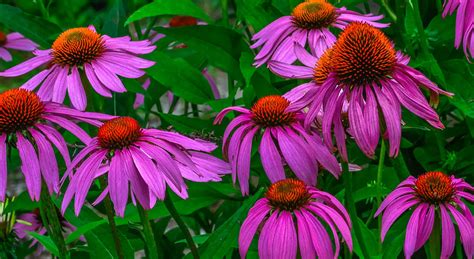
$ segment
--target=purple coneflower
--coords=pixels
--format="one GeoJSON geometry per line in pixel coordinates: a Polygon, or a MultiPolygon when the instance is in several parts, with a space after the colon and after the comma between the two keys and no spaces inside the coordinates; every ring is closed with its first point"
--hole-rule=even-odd
{"type": "Polygon", "coordinates": [[[428,172],[416,178],[411,176],[397,186],[395,190],[387,196],[374,216],[377,216],[383,212],[382,221],[381,234],[382,242],[391,226],[399,216],[409,209],[414,208],[413,212],[407,226],[404,250],[406,258],[410,258],[417,250],[421,248],[430,237],[435,221],[438,221],[441,226],[441,258],[449,258],[455,247],[456,233],[451,217],[453,217],[458,226],[460,234],[460,239],[463,244],[467,258],[472,258],[474,254],[474,218],[466,204],[460,199],[463,198],[471,202],[474,202],[474,188],[463,180],[445,174],[441,172],[428,172]]]}
{"type": "Polygon", "coordinates": [[[83,121],[96,126],[101,125],[100,119],[109,119],[111,116],[94,113],[81,112],[68,108],[56,103],[42,101],[35,93],[24,89],[11,89],[0,94],[0,198],[2,202],[5,198],[7,179],[7,164],[8,148],[16,147],[21,161],[21,170],[24,174],[27,188],[32,199],[38,201],[40,196],[42,179],[44,180],[50,193],[59,191],[59,177],[58,166],[52,144],[57,148],[67,165],[71,163],[66,142],[59,131],[51,125],[55,124],[77,136],[81,141],[87,144],[91,139],[86,132],[79,127],[73,120],[83,121]]]}
{"type": "Polygon", "coordinates": [[[297,179],[285,179],[272,184],[269,188],[264,198],[260,199],[250,210],[247,217],[241,227],[239,238],[239,250],[241,257],[245,257],[256,232],[261,229],[258,241],[258,252],[260,258],[297,258],[297,253],[303,258],[337,258],[340,250],[340,241],[337,230],[340,232],[349,249],[352,250],[351,225],[350,217],[341,203],[332,195],[312,187],[297,179]],[[332,231],[333,242],[328,232],[328,228],[332,231]]]}
{"type": "Polygon", "coordinates": [[[223,143],[223,154],[230,162],[232,169],[232,175],[235,183],[237,177],[243,194],[249,194],[249,183],[251,152],[253,138],[258,134],[262,134],[259,151],[263,168],[272,183],[286,178],[284,164],[288,165],[297,177],[309,185],[316,185],[319,163],[337,178],[341,171],[337,160],[322,142],[316,131],[308,132],[302,128],[305,114],[299,111],[291,112],[285,111],[291,103],[283,97],[276,95],[260,98],[250,110],[242,107],[229,107],[221,111],[215,119],[215,123],[221,123],[225,115],[232,110],[242,113],[230,122],[224,134],[223,143]]]}
{"type": "Polygon", "coordinates": [[[74,208],[77,215],[79,214],[89,189],[94,180],[107,172],[108,180],[107,186],[94,205],[109,193],[117,215],[123,216],[130,192],[134,203],[136,198],[143,208],[148,209],[153,207],[157,199],[164,200],[167,185],[181,198],[188,198],[187,188],[183,178],[193,181],[205,182],[210,181],[220,181],[222,175],[230,172],[229,164],[206,153],[213,151],[218,146],[209,142],[197,139],[191,139],[177,133],[153,129],[142,129],[134,118],[126,117],[118,117],[104,123],[99,129],[98,134],[74,159],[65,175],[70,176],[75,171],[65,194],[62,206],[63,213],[74,196],[75,200],[74,208]]]}
{"type": "MultiPolygon", "coordinates": [[[[170,19],[168,24],[163,25],[163,27],[167,28],[191,26],[202,25],[207,25],[207,23],[199,21],[195,18],[190,16],[175,16],[170,19]]],[[[215,81],[208,72],[206,68],[202,70],[202,75],[205,77],[209,84],[213,93],[215,99],[220,99],[221,97],[220,93],[215,81]]],[[[149,34],[149,39],[153,44],[163,38],[167,36],[158,32],[151,30],[149,34]]],[[[136,98],[134,104],[134,109],[138,108],[144,104],[144,94],[136,94],[136,98]]],[[[151,82],[149,78],[141,85],[146,91],[149,87],[151,82]]],[[[174,97],[172,93],[169,90],[166,94],[168,98],[168,102],[171,104],[174,97]]],[[[177,44],[179,45],[169,46],[172,48],[183,48],[187,47],[183,44],[177,44]]]]}
{"type": "Polygon", "coordinates": [[[285,64],[278,62],[270,62],[269,66],[272,71],[282,76],[292,78],[313,78],[312,82],[301,85],[288,93],[286,97],[296,103],[290,110],[299,109],[303,106],[309,104],[309,108],[304,126],[309,127],[315,120],[322,109],[322,134],[327,145],[332,146],[331,132],[333,127],[337,144],[343,158],[347,159],[344,128],[342,124],[342,118],[344,102],[348,103],[347,112],[350,131],[357,144],[368,157],[373,157],[376,148],[381,134],[380,123],[384,122],[390,146],[390,156],[397,156],[401,138],[401,105],[433,126],[440,129],[444,128],[436,112],[426,100],[419,86],[423,86],[431,92],[431,103],[438,103],[438,94],[453,95],[442,90],[418,71],[408,66],[409,58],[400,52],[396,52],[392,42],[378,29],[364,23],[351,23],[341,34],[335,45],[324,54],[318,61],[300,46],[295,47],[296,53],[300,60],[305,66],[297,66],[285,64]]]}
{"type": "Polygon", "coordinates": [[[262,46],[262,48],[255,58],[254,65],[258,67],[270,60],[279,61],[285,63],[293,63],[296,59],[293,48],[295,41],[304,46],[308,43],[311,53],[318,58],[324,53],[324,51],[332,46],[336,40],[336,36],[329,29],[333,27],[343,30],[350,22],[359,21],[363,21],[380,28],[384,28],[389,26],[389,24],[375,22],[382,19],[383,15],[374,16],[370,14],[363,15],[354,11],[347,10],[345,7],[337,8],[324,0],[307,0],[294,8],[291,16],[284,16],[271,23],[259,32],[253,36],[252,40],[256,42],[250,47],[255,48],[262,46]]]}
{"type": "Polygon", "coordinates": [[[474,58],[474,1],[470,0],[444,0],[444,10],[442,16],[445,17],[448,15],[452,15],[455,10],[457,10],[456,19],[455,44],[455,48],[459,48],[462,42],[464,52],[467,58],[471,57],[474,58]]]}
{"type": "Polygon", "coordinates": [[[6,35],[0,31],[0,58],[8,62],[12,60],[12,57],[8,50],[9,49],[11,50],[30,51],[30,52],[36,49],[38,45],[32,41],[26,38],[21,34],[17,32],[13,32],[6,35]]]}
{"type": "Polygon", "coordinates": [[[92,25],[87,28],[75,28],[64,31],[54,42],[51,49],[34,51],[35,57],[3,72],[0,72],[0,76],[7,77],[14,77],[22,75],[44,64],[48,64],[47,68],[28,80],[22,87],[31,91],[41,84],[38,94],[43,100],[63,103],[67,91],[73,106],[80,110],[85,110],[87,103],[86,93],[82,83],[80,69],[84,72],[93,89],[99,94],[106,97],[111,97],[113,92],[126,92],[126,89],[118,76],[129,78],[138,78],[146,74],[142,69],[153,66],[154,62],[137,57],[137,55],[151,53],[155,48],[148,40],[132,42],[129,36],[114,38],[98,34],[92,25]]]}
{"type": "MultiPolygon", "coordinates": [[[[41,235],[47,234],[47,230],[42,220],[39,209],[35,209],[32,213],[25,213],[18,216],[14,228],[15,232],[19,239],[27,239],[28,235],[28,232],[35,232],[41,235]]],[[[58,211],[58,216],[63,231],[71,231],[71,232],[77,229],[67,221],[58,211]]],[[[44,250],[44,248],[41,244],[36,248],[35,256],[39,256],[44,250]]],[[[29,247],[33,247],[38,244],[38,240],[34,239],[31,243],[29,247]]],[[[83,239],[81,236],[81,240],[83,239]]]]}

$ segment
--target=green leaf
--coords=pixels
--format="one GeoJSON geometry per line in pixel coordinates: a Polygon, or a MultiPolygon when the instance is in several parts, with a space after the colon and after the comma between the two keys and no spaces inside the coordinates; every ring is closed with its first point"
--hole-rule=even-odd
{"type": "Polygon", "coordinates": [[[191,118],[184,116],[180,116],[169,114],[163,113],[159,113],[160,117],[172,125],[180,132],[190,134],[188,133],[193,133],[199,131],[206,131],[208,132],[216,129],[213,126],[212,120],[205,120],[198,118],[191,118]]]}
{"type": "Polygon", "coordinates": [[[60,255],[59,254],[59,251],[57,247],[49,236],[40,235],[39,233],[27,231],[28,234],[40,242],[46,249],[48,251],[52,254],[56,256],[60,255]]]}
{"type": "Polygon", "coordinates": [[[35,42],[44,48],[50,48],[53,42],[50,36],[58,34],[62,31],[58,26],[41,18],[24,13],[21,9],[8,5],[4,4],[0,4],[0,23],[3,23],[7,27],[14,31],[18,32],[35,42]]]}
{"type": "Polygon", "coordinates": [[[234,215],[225,222],[218,228],[214,232],[200,249],[200,253],[203,258],[223,258],[227,253],[231,251],[232,247],[237,246],[238,235],[239,233],[240,227],[247,215],[249,210],[254,204],[256,201],[262,194],[264,190],[260,189],[255,195],[247,199],[242,205],[234,214],[234,215]]]}
{"type": "Polygon", "coordinates": [[[80,227],[79,227],[67,237],[65,241],[67,245],[71,243],[82,236],[83,235],[92,230],[103,224],[105,224],[108,222],[104,219],[99,221],[91,222],[80,227]]]}
{"type": "Polygon", "coordinates": [[[191,16],[205,21],[210,22],[211,20],[207,14],[195,4],[189,0],[155,0],[154,2],[146,5],[136,11],[129,17],[125,23],[125,25],[144,18],[156,16],[171,15],[176,15],[191,16]]]}
{"type": "MultiPolygon", "coordinates": [[[[84,235],[87,241],[90,250],[89,251],[92,257],[104,259],[107,258],[117,258],[114,241],[111,232],[109,224],[104,224],[89,232],[84,235]]],[[[122,233],[119,229],[118,231],[122,250],[124,253],[125,258],[134,258],[134,250],[129,241],[122,233]]]]}
{"type": "Polygon", "coordinates": [[[125,12],[122,0],[115,0],[113,5],[112,7],[106,16],[104,20],[104,23],[102,29],[102,33],[104,33],[112,37],[116,37],[127,34],[127,32],[123,26],[120,26],[124,23],[125,19],[125,12]]]}
{"type": "MultiPolygon", "coordinates": [[[[382,257],[378,255],[378,252],[377,245],[371,245],[374,244],[378,244],[378,241],[375,234],[369,229],[361,219],[357,217],[358,222],[359,220],[359,225],[361,229],[361,233],[363,238],[363,242],[370,245],[366,245],[366,246],[371,257],[372,258],[380,258],[382,257]]],[[[360,247],[357,239],[353,234],[354,246],[354,253],[358,255],[363,259],[363,255],[360,249],[360,247]]]]}
{"type": "Polygon", "coordinates": [[[239,67],[239,58],[241,54],[242,46],[246,46],[243,42],[242,35],[231,29],[225,27],[212,25],[208,25],[206,26],[187,26],[171,28],[166,28],[160,27],[155,29],[156,31],[164,34],[176,40],[185,44],[190,49],[194,50],[207,59],[210,65],[214,66],[228,72],[231,77],[238,80],[242,79],[239,67]]]}
{"type": "Polygon", "coordinates": [[[200,71],[181,58],[172,59],[169,56],[162,52],[156,51],[146,57],[157,62],[153,67],[147,69],[148,75],[152,77],[163,85],[172,90],[174,94],[184,99],[185,100],[195,104],[202,104],[210,100],[214,99],[212,93],[209,83],[202,75],[200,71]]]}
{"type": "Polygon", "coordinates": [[[274,20],[273,17],[268,14],[268,9],[262,6],[265,1],[259,0],[236,0],[237,10],[237,15],[240,19],[245,20],[252,26],[254,27],[255,31],[259,31],[274,20]]]}

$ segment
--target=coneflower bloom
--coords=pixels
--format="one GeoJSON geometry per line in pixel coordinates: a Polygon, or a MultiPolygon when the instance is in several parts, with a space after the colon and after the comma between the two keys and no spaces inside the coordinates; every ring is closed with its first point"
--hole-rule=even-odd
{"type": "Polygon", "coordinates": [[[221,123],[225,115],[232,110],[242,113],[230,122],[226,129],[223,139],[223,154],[230,163],[232,168],[232,176],[235,183],[237,177],[243,194],[249,194],[249,183],[251,152],[253,139],[257,134],[262,136],[258,149],[263,167],[271,182],[286,179],[284,165],[287,164],[297,177],[309,185],[316,185],[319,163],[337,178],[341,171],[337,160],[323,143],[316,131],[308,132],[303,128],[305,114],[299,111],[291,112],[286,111],[290,103],[286,98],[276,95],[260,98],[250,110],[245,108],[236,106],[225,108],[216,116],[215,123],[221,123]]]}
{"type": "Polygon", "coordinates": [[[298,109],[309,103],[309,108],[304,126],[309,127],[314,121],[322,109],[322,130],[324,141],[332,147],[332,140],[331,133],[333,127],[337,144],[342,156],[346,159],[345,133],[341,117],[344,102],[348,103],[347,112],[350,131],[357,144],[368,157],[372,157],[378,144],[381,133],[381,122],[384,122],[390,146],[390,156],[398,155],[401,137],[401,105],[413,113],[426,121],[434,127],[440,129],[444,128],[436,112],[426,100],[419,86],[423,86],[431,92],[431,103],[437,103],[439,94],[451,96],[452,94],[442,90],[420,72],[408,66],[409,58],[401,53],[395,51],[393,43],[378,29],[364,23],[351,23],[341,34],[335,45],[324,54],[318,61],[301,47],[296,47],[296,52],[304,66],[289,65],[277,62],[271,62],[270,69],[281,76],[296,78],[313,78],[312,82],[301,85],[286,95],[292,101],[296,100],[294,109],[298,109]]]}
{"type": "Polygon", "coordinates": [[[375,214],[377,216],[383,213],[382,217],[381,238],[383,242],[386,234],[396,219],[409,209],[414,209],[409,221],[406,230],[406,235],[404,247],[405,256],[410,259],[414,252],[421,248],[430,237],[434,224],[441,224],[441,258],[449,258],[453,252],[455,246],[456,236],[456,232],[451,217],[457,223],[460,235],[460,241],[462,242],[467,258],[472,258],[474,255],[474,218],[470,210],[462,200],[463,198],[470,202],[474,202],[474,188],[463,180],[445,174],[441,172],[428,172],[416,178],[411,176],[397,186],[395,190],[387,196],[375,214]]]}
{"type": "Polygon", "coordinates": [[[25,74],[42,65],[47,64],[46,68],[25,83],[22,88],[32,90],[41,85],[38,94],[43,100],[63,103],[67,92],[73,106],[80,110],[85,110],[88,102],[81,78],[81,69],[94,90],[99,94],[105,97],[111,97],[113,92],[126,93],[126,89],[118,76],[129,78],[138,78],[146,74],[142,69],[153,66],[154,62],[140,58],[136,55],[151,53],[155,48],[148,40],[140,41],[132,41],[128,36],[116,38],[98,34],[93,26],[85,28],[75,28],[64,31],[54,42],[50,50],[34,50],[35,57],[5,71],[0,73],[4,77],[15,77],[25,74]]]}
{"type": "Polygon", "coordinates": [[[38,45],[32,41],[26,38],[21,34],[17,32],[13,32],[6,35],[4,32],[0,31],[0,58],[8,62],[12,60],[12,56],[8,50],[13,50],[28,51],[30,52],[36,49],[38,45]]]}
{"type": "Polygon", "coordinates": [[[444,10],[442,14],[445,18],[448,14],[451,15],[457,10],[456,17],[455,42],[455,47],[458,48],[463,44],[463,50],[468,60],[470,57],[474,58],[474,2],[470,0],[444,0],[444,10]]]}
{"type": "Polygon", "coordinates": [[[136,199],[146,210],[153,207],[157,199],[164,200],[167,185],[181,198],[188,198],[187,189],[184,179],[195,181],[220,181],[223,174],[231,173],[227,163],[208,154],[216,148],[215,144],[202,140],[188,138],[177,133],[154,129],[142,129],[134,118],[126,117],[119,117],[105,122],[99,129],[98,134],[74,159],[64,177],[73,175],[63,199],[62,207],[63,213],[75,195],[74,211],[79,214],[89,189],[94,180],[107,172],[108,183],[103,193],[94,204],[98,203],[105,195],[109,194],[117,214],[123,216],[130,192],[134,204],[136,199]]]}
{"type": "MultiPolygon", "coordinates": [[[[47,230],[42,220],[41,214],[39,209],[35,209],[32,213],[25,213],[18,216],[16,222],[14,226],[14,230],[19,239],[27,239],[29,235],[28,232],[35,232],[41,235],[47,234],[47,230]]],[[[77,229],[67,221],[58,211],[58,215],[61,225],[63,231],[67,231],[72,232],[77,229]]],[[[38,256],[44,251],[44,248],[40,243],[35,251],[35,255],[38,256]]],[[[38,239],[33,239],[29,247],[33,247],[38,243],[38,239]]]]}
{"type": "MultiPolygon", "coordinates": [[[[173,16],[170,20],[168,24],[163,25],[164,29],[170,27],[170,28],[201,25],[206,25],[207,23],[200,21],[193,17],[189,16],[173,16]]],[[[202,71],[202,75],[205,77],[209,84],[213,93],[215,99],[220,99],[221,97],[220,93],[215,81],[205,67],[202,71]]],[[[167,36],[158,32],[151,30],[149,34],[149,39],[153,44],[163,38],[167,36]]],[[[139,108],[144,102],[144,94],[136,94],[136,98],[134,104],[135,109],[139,108]]],[[[151,82],[149,78],[141,85],[146,91],[149,87],[151,82]]],[[[168,98],[170,105],[174,97],[170,91],[166,93],[168,98]]],[[[187,47],[181,43],[177,45],[171,45],[170,48],[182,48],[187,47]]],[[[146,31],[145,29],[142,33],[146,31]]]]}
{"type": "Polygon", "coordinates": [[[354,11],[347,10],[345,7],[337,8],[324,0],[307,0],[295,7],[292,12],[291,16],[284,16],[271,23],[254,35],[252,39],[255,43],[250,47],[255,48],[262,47],[255,59],[254,65],[258,67],[270,60],[274,60],[286,63],[293,63],[296,59],[294,52],[294,41],[305,47],[308,42],[311,53],[318,58],[323,54],[325,50],[332,46],[336,40],[336,36],[329,29],[333,27],[343,30],[350,23],[356,21],[364,21],[376,27],[383,28],[388,27],[389,24],[376,22],[383,18],[383,15],[374,16],[370,14],[363,15],[354,11]]]}
{"type": "Polygon", "coordinates": [[[250,210],[247,217],[241,227],[239,238],[239,250],[241,257],[245,258],[250,245],[257,231],[260,230],[258,241],[258,253],[260,258],[297,258],[297,254],[304,258],[337,258],[340,250],[340,241],[337,231],[340,232],[348,247],[352,252],[351,224],[350,217],[341,203],[332,195],[312,187],[297,179],[285,179],[272,184],[262,199],[258,200],[250,210]],[[328,229],[332,234],[332,241],[328,229]]]}
{"type": "Polygon", "coordinates": [[[2,202],[5,198],[7,179],[7,159],[8,153],[7,148],[15,147],[18,151],[21,162],[21,170],[25,177],[26,186],[30,196],[33,200],[38,201],[40,197],[42,179],[44,180],[50,192],[59,192],[59,177],[58,166],[52,144],[57,148],[67,165],[71,163],[66,142],[59,131],[52,126],[55,124],[71,133],[83,142],[87,144],[91,139],[86,132],[73,121],[82,121],[99,127],[101,119],[111,119],[108,115],[85,112],[81,112],[68,108],[56,103],[42,101],[35,93],[24,89],[11,89],[0,94],[0,198],[2,202]]]}

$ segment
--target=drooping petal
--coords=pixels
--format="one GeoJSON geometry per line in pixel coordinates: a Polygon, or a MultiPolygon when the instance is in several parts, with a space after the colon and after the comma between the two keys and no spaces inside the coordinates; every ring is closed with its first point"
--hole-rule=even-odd
{"type": "Polygon", "coordinates": [[[22,75],[27,73],[42,65],[47,63],[48,62],[52,59],[51,56],[36,56],[26,61],[6,70],[2,72],[0,72],[0,76],[3,77],[14,77],[22,75]]]}
{"type": "Polygon", "coordinates": [[[301,212],[297,210],[294,211],[297,222],[298,236],[299,248],[302,259],[312,259],[316,258],[316,252],[313,246],[313,244],[309,226],[301,212]]]}
{"type": "Polygon", "coordinates": [[[42,175],[50,193],[59,192],[59,173],[58,166],[54,152],[54,151],[49,141],[41,133],[31,127],[29,130],[35,141],[38,151],[38,157],[42,175]]]}
{"type": "Polygon", "coordinates": [[[441,229],[442,233],[441,238],[441,258],[449,258],[452,254],[454,251],[455,244],[456,238],[456,234],[453,223],[446,207],[442,204],[440,204],[439,209],[440,207],[441,225],[441,229]]]}
{"type": "Polygon", "coordinates": [[[157,169],[151,158],[147,157],[141,150],[135,147],[131,146],[129,150],[133,159],[133,161],[139,173],[152,192],[160,199],[163,200],[165,197],[165,193],[166,189],[165,180],[161,177],[156,174],[157,169]]]}
{"type": "Polygon", "coordinates": [[[5,200],[5,196],[7,183],[7,147],[6,140],[7,136],[5,133],[1,133],[3,134],[0,134],[0,201],[4,201],[5,200]]]}
{"type": "Polygon", "coordinates": [[[243,223],[240,229],[239,238],[239,252],[241,257],[245,258],[246,255],[255,234],[257,230],[261,223],[267,215],[270,210],[267,199],[259,199],[256,203],[249,211],[247,216],[243,223]]]}
{"type": "Polygon", "coordinates": [[[17,148],[20,156],[21,162],[21,169],[25,177],[25,180],[28,192],[33,201],[39,201],[41,190],[41,177],[39,160],[33,145],[32,145],[20,132],[16,134],[17,138],[17,148]]]}
{"type": "Polygon", "coordinates": [[[87,103],[87,99],[85,91],[82,84],[78,70],[76,66],[71,67],[71,74],[67,76],[67,83],[68,87],[69,97],[73,106],[77,109],[82,111],[86,109],[87,103]]]}
{"type": "Polygon", "coordinates": [[[467,257],[469,258],[474,256],[474,228],[472,222],[469,220],[453,206],[450,204],[446,204],[447,209],[448,208],[452,215],[458,225],[458,228],[461,235],[461,241],[464,247],[464,251],[465,251],[467,257]]]}
{"type": "Polygon", "coordinates": [[[124,166],[124,161],[122,160],[122,156],[115,155],[111,160],[110,164],[110,168],[108,174],[108,185],[110,197],[114,205],[114,209],[118,216],[123,217],[128,198],[128,182],[127,177],[124,177],[123,170],[126,166],[124,166]]]}
{"type": "Polygon", "coordinates": [[[259,147],[259,152],[261,156],[261,161],[264,169],[268,177],[272,183],[281,180],[285,179],[285,173],[283,165],[281,156],[279,152],[274,143],[274,141],[271,135],[270,130],[265,130],[259,147]]]}

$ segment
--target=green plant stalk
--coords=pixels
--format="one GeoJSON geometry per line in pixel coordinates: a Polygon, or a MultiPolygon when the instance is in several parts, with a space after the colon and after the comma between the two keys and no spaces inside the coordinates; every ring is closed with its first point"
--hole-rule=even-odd
{"type": "MultiPolygon", "coordinates": [[[[114,241],[115,248],[119,259],[124,259],[124,254],[122,250],[120,239],[118,233],[117,227],[114,219],[115,215],[113,210],[113,206],[108,193],[104,199],[104,203],[106,210],[106,212],[109,223],[114,241]]],[[[99,180],[102,190],[104,190],[106,185],[106,180],[105,175],[101,177],[100,176],[99,180]]]]}
{"type": "Polygon", "coordinates": [[[352,220],[353,229],[364,257],[365,258],[370,258],[369,254],[364,242],[359,224],[355,202],[352,195],[353,195],[352,180],[353,182],[352,175],[349,171],[348,163],[342,163],[343,172],[343,176],[345,187],[345,193],[346,209],[347,207],[352,220]]]}
{"type": "Polygon", "coordinates": [[[143,229],[146,245],[146,250],[145,248],[146,255],[148,259],[157,259],[158,257],[158,253],[155,239],[151,225],[149,219],[148,212],[140,205],[137,206],[137,207],[143,227],[143,229]]]}
{"type": "Polygon", "coordinates": [[[440,258],[441,252],[441,224],[439,214],[435,214],[435,220],[433,228],[431,235],[429,239],[429,244],[430,258],[435,259],[436,259],[440,258]]]}
{"type": "Polygon", "coordinates": [[[174,205],[168,192],[167,191],[166,199],[165,197],[164,203],[170,214],[177,224],[178,226],[181,230],[184,235],[192,254],[195,259],[196,259],[200,258],[199,253],[190,233],[189,230],[179,214],[176,209],[174,205]]]}
{"type": "Polygon", "coordinates": [[[382,0],[381,3],[383,7],[384,7],[391,18],[396,24],[397,21],[397,17],[393,10],[391,8],[388,3],[388,0],[382,0]]]}
{"type": "Polygon", "coordinates": [[[46,228],[48,232],[58,249],[59,253],[59,258],[67,258],[68,253],[63,234],[62,233],[62,228],[60,220],[58,216],[58,212],[55,206],[52,201],[52,198],[49,193],[46,185],[43,181],[41,190],[40,201],[40,211],[42,219],[43,224],[46,228]]]}
{"type": "Polygon", "coordinates": [[[419,35],[420,43],[422,50],[425,55],[430,55],[428,40],[424,29],[423,24],[420,13],[418,0],[414,0],[409,2],[412,4],[408,4],[413,10],[415,21],[415,22],[417,29],[419,35]]]}
{"type": "Polygon", "coordinates": [[[224,25],[228,26],[230,25],[229,20],[228,9],[229,5],[228,0],[221,0],[222,12],[222,17],[224,25]]]}
{"type": "MultiPolygon", "coordinates": [[[[382,176],[385,158],[386,149],[386,145],[384,140],[382,140],[379,157],[379,160],[377,172],[376,186],[377,192],[376,203],[373,205],[377,208],[379,208],[382,201],[382,176]]],[[[381,217],[378,217],[378,229],[381,229],[381,217]]],[[[380,239],[379,247],[381,250],[381,241],[380,239]]]]}

